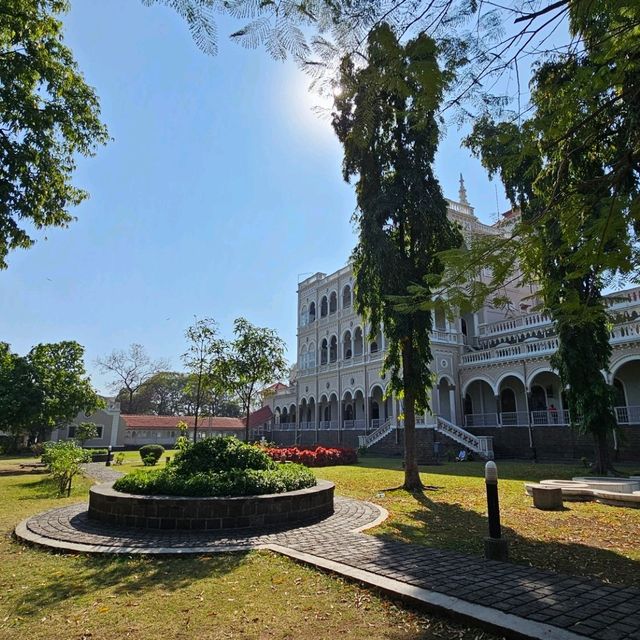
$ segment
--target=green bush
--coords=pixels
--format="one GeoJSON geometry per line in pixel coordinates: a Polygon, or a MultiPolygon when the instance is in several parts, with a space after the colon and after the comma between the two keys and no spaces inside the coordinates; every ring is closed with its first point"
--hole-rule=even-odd
{"type": "Polygon", "coordinates": [[[142,460],[145,466],[152,466],[156,464],[164,452],[165,450],[163,446],[158,444],[149,444],[143,446],[139,449],[139,453],[142,460]],[[144,460],[151,455],[154,459],[154,463],[148,463],[144,460]]]}
{"type": "Polygon", "coordinates": [[[90,448],[88,449],[84,449],[91,455],[107,455],[108,453],[108,449],[106,448],[90,448]]]}
{"type": "Polygon", "coordinates": [[[154,466],[157,464],[158,460],[159,459],[155,457],[155,455],[150,454],[146,456],[142,458],[142,459],[144,466],[154,466]]]}
{"type": "Polygon", "coordinates": [[[91,458],[90,454],[84,450],[74,441],[62,441],[60,442],[47,442],[41,459],[47,466],[54,479],[58,482],[59,494],[62,495],[66,492],[70,496],[72,479],[80,470],[82,463],[90,462],[91,458]]]}
{"type": "Polygon", "coordinates": [[[168,468],[151,471],[138,471],[124,476],[116,481],[114,488],[119,491],[135,494],[159,495],[196,496],[202,497],[213,496],[241,496],[280,493],[315,486],[316,482],[314,475],[305,466],[291,463],[285,464],[276,464],[275,468],[264,470],[233,470],[219,473],[201,472],[188,476],[176,475],[175,470],[168,468]]]}
{"type": "Polygon", "coordinates": [[[275,462],[257,447],[244,443],[233,437],[221,437],[203,440],[188,447],[176,454],[174,460],[163,469],[150,471],[141,471],[126,475],[116,481],[114,489],[135,494],[193,496],[244,496],[286,492],[316,486],[315,476],[306,467],[296,464],[283,464],[275,462]]]}
{"type": "Polygon", "coordinates": [[[123,464],[125,459],[125,454],[121,452],[118,452],[114,457],[113,464],[119,466],[123,464]]]}
{"type": "Polygon", "coordinates": [[[263,470],[272,467],[272,460],[267,454],[257,447],[243,442],[234,437],[215,437],[202,440],[185,448],[177,453],[172,463],[179,475],[190,475],[202,472],[221,472],[236,469],[246,469],[263,470]]]}

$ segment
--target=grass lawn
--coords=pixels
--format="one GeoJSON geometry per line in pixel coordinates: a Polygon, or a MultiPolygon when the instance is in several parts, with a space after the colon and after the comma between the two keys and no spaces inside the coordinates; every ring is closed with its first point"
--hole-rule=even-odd
{"type": "MultiPolygon", "coordinates": [[[[76,479],[71,498],[57,498],[47,475],[19,472],[17,460],[0,459],[0,586],[0,640],[21,638],[51,640],[177,639],[320,640],[327,638],[348,638],[405,640],[455,638],[462,640],[491,640],[495,636],[413,611],[351,583],[294,563],[290,560],[268,552],[222,555],[213,557],[165,559],[134,557],[93,557],[81,555],[59,555],[22,546],[12,540],[10,533],[18,520],[40,511],[86,499],[89,481],[76,479]]],[[[134,456],[122,468],[126,471],[137,467],[134,456]]]]}
{"type": "MultiPolygon", "coordinates": [[[[640,586],[640,510],[608,506],[595,503],[565,502],[565,511],[547,512],[533,509],[531,500],[524,492],[523,482],[554,478],[562,479],[584,474],[584,469],[572,464],[538,464],[498,461],[499,485],[503,533],[510,541],[510,556],[512,561],[576,575],[593,577],[614,583],[640,586]]],[[[417,496],[401,490],[389,491],[385,489],[401,486],[403,475],[399,460],[363,457],[359,465],[321,468],[315,471],[319,477],[335,482],[337,493],[377,503],[389,510],[390,517],[383,525],[366,533],[388,538],[476,554],[483,554],[483,538],[487,535],[486,497],[482,462],[447,463],[437,466],[421,467],[423,482],[438,488],[417,496]]],[[[625,473],[637,472],[640,465],[618,466],[625,473]]]]}

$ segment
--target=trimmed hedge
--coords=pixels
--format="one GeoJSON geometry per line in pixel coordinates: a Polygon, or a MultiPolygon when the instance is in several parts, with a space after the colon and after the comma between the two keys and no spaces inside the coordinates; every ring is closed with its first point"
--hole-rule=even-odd
{"type": "Polygon", "coordinates": [[[318,446],[311,448],[300,448],[296,447],[280,448],[270,448],[265,450],[268,455],[274,460],[281,462],[292,462],[301,464],[308,467],[318,467],[338,465],[354,464],[358,461],[356,449],[341,447],[326,447],[318,446]]]}
{"type": "Polygon", "coordinates": [[[143,446],[139,449],[139,453],[141,458],[145,465],[152,466],[156,464],[161,457],[165,450],[163,446],[158,444],[148,444],[143,446]]]}
{"type": "Polygon", "coordinates": [[[165,468],[151,471],[139,471],[123,476],[114,483],[114,490],[135,494],[203,497],[260,495],[298,490],[317,485],[315,476],[303,466],[298,464],[279,464],[263,451],[256,447],[242,442],[233,436],[206,439],[190,445],[178,453],[165,468]]]}

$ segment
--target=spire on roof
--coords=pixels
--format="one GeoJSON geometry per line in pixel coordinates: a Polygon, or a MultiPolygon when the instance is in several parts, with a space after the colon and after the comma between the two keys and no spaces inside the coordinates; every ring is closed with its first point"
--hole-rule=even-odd
{"type": "Polygon", "coordinates": [[[460,203],[468,206],[469,204],[467,197],[467,194],[462,173],[460,173],[459,188],[459,201],[460,203]]]}

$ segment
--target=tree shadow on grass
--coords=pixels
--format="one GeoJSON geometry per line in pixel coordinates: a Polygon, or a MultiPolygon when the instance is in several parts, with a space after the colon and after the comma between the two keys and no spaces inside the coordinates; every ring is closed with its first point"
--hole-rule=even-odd
{"type": "MultiPolygon", "coordinates": [[[[626,557],[614,551],[578,543],[539,540],[520,535],[511,528],[502,526],[502,535],[509,540],[509,555],[512,562],[536,567],[540,569],[593,578],[618,584],[640,586],[640,562],[626,557]]],[[[386,523],[384,532],[377,537],[388,540],[403,540],[434,548],[452,550],[482,556],[484,552],[484,539],[488,534],[487,518],[474,510],[466,509],[458,504],[436,502],[423,493],[413,493],[418,508],[406,514],[413,523],[393,522],[386,523]]],[[[571,511],[572,507],[570,502],[564,510],[571,511]]]]}
{"type": "Polygon", "coordinates": [[[72,572],[65,572],[64,577],[57,573],[41,576],[40,584],[23,600],[16,606],[16,614],[23,616],[39,615],[43,608],[48,608],[69,599],[95,594],[97,599],[105,596],[99,593],[106,589],[112,590],[110,595],[121,596],[140,594],[151,589],[157,589],[167,593],[189,586],[201,579],[210,578],[219,578],[231,572],[245,561],[249,552],[236,552],[205,556],[193,556],[179,558],[104,556],[80,556],[74,560],[77,564],[72,572]]]}

